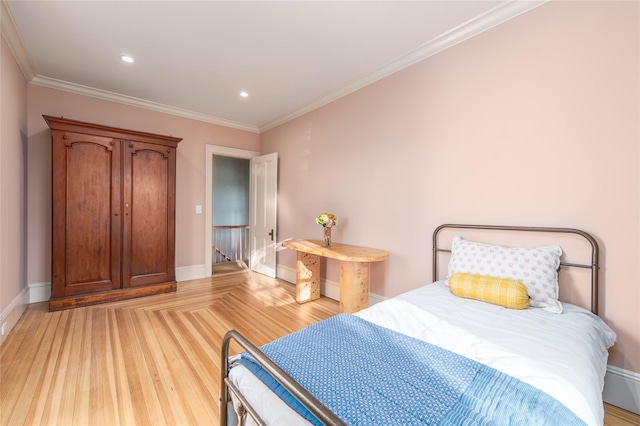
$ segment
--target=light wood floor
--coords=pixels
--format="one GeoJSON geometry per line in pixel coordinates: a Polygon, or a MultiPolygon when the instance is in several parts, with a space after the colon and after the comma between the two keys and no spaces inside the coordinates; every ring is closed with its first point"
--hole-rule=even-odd
{"type": "MultiPolygon", "coordinates": [[[[220,343],[225,332],[233,327],[259,345],[338,313],[338,302],[325,298],[302,305],[295,303],[295,286],[238,268],[215,271],[214,278],[179,283],[177,293],[51,313],[45,303],[31,305],[0,348],[0,425],[41,424],[56,425],[211,425],[218,424],[219,366],[220,343]]],[[[608,426],[639,424],[638,418],[614,407],[608,407],[605,422],[608,426]]]]}

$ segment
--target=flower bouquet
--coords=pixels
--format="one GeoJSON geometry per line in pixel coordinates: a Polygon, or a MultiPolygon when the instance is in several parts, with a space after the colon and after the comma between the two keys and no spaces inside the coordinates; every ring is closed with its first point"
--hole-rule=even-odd
{"type": "Polygon", "coordinates": [[[338,224],[338,218],[334,214],[328,213],[321,213],[316,219],[316,223],[321,225],[324,229],[324,246],[328,248],[331,244],[331,228],[338,224]]]}

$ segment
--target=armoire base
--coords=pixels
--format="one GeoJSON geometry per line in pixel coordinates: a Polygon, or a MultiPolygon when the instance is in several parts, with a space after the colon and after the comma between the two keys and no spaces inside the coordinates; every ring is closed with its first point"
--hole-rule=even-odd
{"type": "Polygon", "coordinates": [[[49,299],[49,311],[56,311],[111,302],[165,293],[175,292],[177,289],[177,283],[174,281],[160,284],[128,289],[119,289],[106,292],[75,296],[71,297],[53,298],[49,299]]]}

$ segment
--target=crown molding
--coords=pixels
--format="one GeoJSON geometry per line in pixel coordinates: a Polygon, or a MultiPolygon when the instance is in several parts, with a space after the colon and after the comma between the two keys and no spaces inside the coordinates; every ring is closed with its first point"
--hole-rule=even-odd
{"type": "Polygon", "coordinates": [[[259,132],[257,127],[250,125],[205,114],[158,103],[99,89],[41,76],[37,76],[31,80],[32,84],[100,99],[164,113],[231,128],[257,133],[259,132]]]}
{"type": "Polygon", "coordinates": [[[415,64],[459,43],[542,5],[551,0],[511,0],[495,7],[489,11],[462,24],[434,39],[372,71],[344,84],[302,107],[259,128],[260,133],[266,131],[325,105],[360,89],[394,73],[415,64]]]}
{"type": "Polygon", "coordinates": [[[0,0],[0,29],[2,34],[27,81],[31,81],[37,74],[29,55],[25,48],[21,37],[11,13],[8,8],[7,4],[4,0],[0,0]]]}

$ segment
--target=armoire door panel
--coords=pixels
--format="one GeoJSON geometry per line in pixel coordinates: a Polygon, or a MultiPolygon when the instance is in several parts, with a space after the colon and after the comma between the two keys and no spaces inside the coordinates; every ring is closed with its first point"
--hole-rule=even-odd
{"type": "Polygon", "coordinates": [[[53,190],[56,203],[53,210],[54,240],[58,245],[52,254],[53,274],[52,281],[64,280],[62,285],[54,286],[58,291],[57,297],[102,291],[120,288],[121,284],[120,267],[121,234],[120,219],[117,215],[120,207],[120,158],[119,145],[109,138],[67,132],[55,136],[60,140],[55,141],[52,156],[63,166],[65,173],[54,173],[54,181],[53,190]]]}
{"type": "Polygon", "coordinates": [[[158,145],[125,141],[124,157],[125,181],[124,190],[125,210],[124,254],[123,275],[123,287],[144,286],[174,280],[174,204],[172,190],[175,184],[171,177],[175,175],[174,166],[175,149],[158,145]]]}

